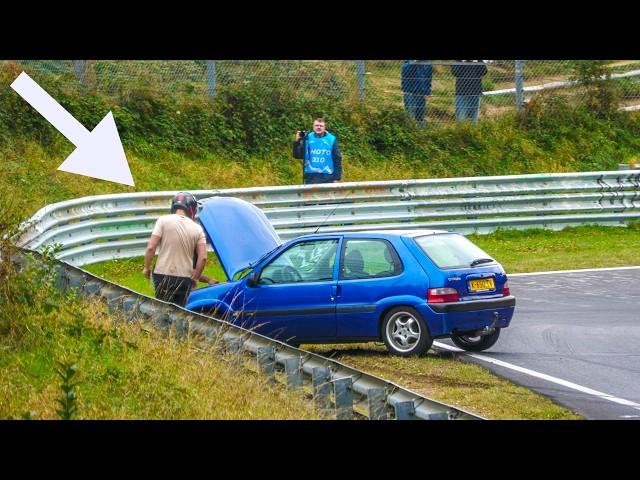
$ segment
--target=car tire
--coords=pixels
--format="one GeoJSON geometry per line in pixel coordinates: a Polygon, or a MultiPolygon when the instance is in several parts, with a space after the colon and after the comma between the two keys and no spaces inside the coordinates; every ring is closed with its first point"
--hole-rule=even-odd
{"type": "Polygon", "coordinates": [[[501,328],[495,328],[493,332],[484,336],[473,336],[465,333],[453,334],[451,335],[451,339],[455,345],[464,350],[469,351],[478,352],[486,350],[493,346],[497,341],[499,337],[501,328]]]}
{"type": "Polygon", "coordinates": [[[426,353],[432,345],[433,340],[425,322],[419,312],[412,307],[404,306],[396,307],[387,312],[383,319],[381,331],[382,338],[388,351],[392,354],[400,356],[416,356],[426,353]]]}

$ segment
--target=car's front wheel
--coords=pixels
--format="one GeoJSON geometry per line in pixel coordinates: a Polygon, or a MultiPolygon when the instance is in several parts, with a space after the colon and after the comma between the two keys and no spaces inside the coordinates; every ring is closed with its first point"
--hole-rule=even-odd
{"type": "Polygon", "coordinates": [[[460,333],[451,335],[451,339],[455,345],[467,351],[480,352],[492,347],[498,340],[501,328],[495,328],[492,332],[485,335],[479,335],[475,332],[460,333]]]}
{"type": "Polygon", "coordinates": [[[419,312],[412,307],[405,306],[401,307],[396,307],[389,311],[385,316],[382,323],[382,334],[383,340],[389,352],[396,355],[403,356],[407,356],[420,355],[428,351],[432,344],[433,340],[423,319],[419,312]]]}

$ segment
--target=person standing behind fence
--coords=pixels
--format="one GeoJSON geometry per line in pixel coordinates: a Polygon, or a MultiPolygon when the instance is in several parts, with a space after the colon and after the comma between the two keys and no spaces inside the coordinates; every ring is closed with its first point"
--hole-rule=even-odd
{"type": "Polygon", "coordinates": [[[487,67],[484,62],[477,60],[458,60],[451,67],[453,75],[456,77],[455,94],[456,120],[460,121],[466,119],[477,122],[479,117],[480,97],[482,94],[482,78],[487,72],[487,67]]]}
{"type": "Polygon", "coordinates": [[[338,146],[338,142],[336,136],[326,131],[326,123],[324,118],[316,118],[313,123],[313,131],[307,133],[302,130],[297,132],[295,138],[293,145],[293,157],[299,159],[303,159],[303,176],[304,184],[334,183],[340,181],[342,177],[342,156],[338,146]]]}
{"type": "Polygon", "coordinates": [[[401,86],[403,93],[404,106],[410,116],[416,120],[421,127],[425,126],[427,96],[431,95],[432,85],[432,65],[429,63],[421,63],[427,61],[409,60],[405,60],[401,67],[401,86]]]}

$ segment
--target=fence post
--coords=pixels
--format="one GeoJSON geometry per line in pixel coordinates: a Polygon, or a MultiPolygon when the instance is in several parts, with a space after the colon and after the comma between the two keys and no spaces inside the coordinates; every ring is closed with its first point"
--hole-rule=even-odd
{"type": "Polygon", "coordinates": [[[214,97],[216,94],[217,85],[216,70],[216,64],[215,60],[207,60],[207,75],[208,93],[209,97],[214,97]]]}
{"type": "Polygon", "coordinates": [[[524,101],[523,80],[524,72],[524,60],[515,60],[515,86],[516,94],[515,92],[516,100],[516,111],[519,113],[522,109],[524,101]]]}
{"type": "Polygon", "coordinates": [[[86,60],[73,60],[73,66],[75,75],[82,84],[84,85],[85,81],[85,77],[84,72],[85,68],[86,60]]]}
{"type": "Polygon", "coordinates": [[[360,101],[363,101],[365,96],[365,60],[356,60],[356,72],[358,88],[358,97],[360,101]]]}

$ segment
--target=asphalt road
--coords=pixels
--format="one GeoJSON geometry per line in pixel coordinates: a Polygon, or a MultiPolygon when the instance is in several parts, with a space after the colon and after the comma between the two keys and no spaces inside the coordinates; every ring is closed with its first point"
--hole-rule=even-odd
{"type": "MultiPolygon", "coordinates": [[[[623,270],[607,270],[541,274],[509,275],[510,290],[516,297],[516,311],[510,327],[503,330],[497,343],[490,349],[478,354],[468,355],[471,360],[479,363],[502,377],[532,389],[589,419],[640,419],[640,268],[623,270]]],[[[433,346],[454,345],[448,340],[439,340],[433,346]]]]}

